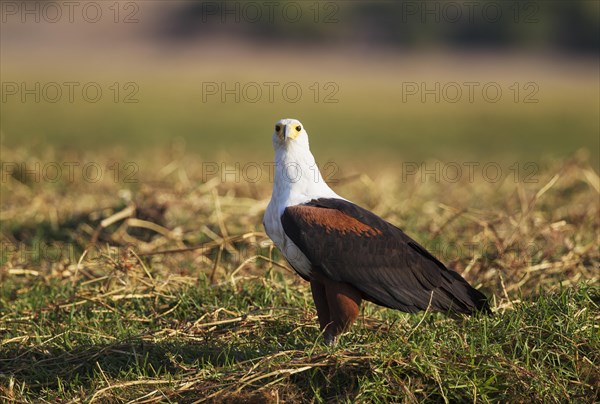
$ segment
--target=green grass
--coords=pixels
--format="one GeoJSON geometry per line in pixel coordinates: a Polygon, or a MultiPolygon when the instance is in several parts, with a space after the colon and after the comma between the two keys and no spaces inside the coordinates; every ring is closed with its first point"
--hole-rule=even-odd
{"type": "MultiPolygon", "coordinates": [[[[316,313],[306,284],[288,268],[279,253],[272,247],[260,224],[272,185],[264,178],[257,184],[212,178],[202,181],[202,160],[196,155],[157,151],[139,156],[100,152],[64,156],[52,149],[39,160],[92,161],[126,158],[139,163],[138,183],[115,182],[109,177],[95,184],[83,181],[36,182],[17,173],[6,177],[0,197],[1,250],[0,261],[0,401],[29,402],[262,402],[410,402],[433,401],[464,402],[597,402],[600,379],[600,274],[598,175],[584,152],[563,160],[541,162],[534,183],[506,179],[494,184],[478,177],[473,181],[399,181],[399,167],[363,161],[365,176],[353,162],[341,163],[335,190],[397,224],[491,297],[494,316],[452,319],[433,313],[410,315],[366,303],[356,324],[333,348],[323,344],[317,325],[316,313]],[[196,246],[203,248],[177,252],[160,252],[196,246]],[[112,218],[114,223],[101,228],[101,221],[112,218]],[[114,216],[130,206],[127,216],[114,216]]],[[[9,151],[16,161],[34,161],[30,149],[14,148],[9,151]]]]}
{"type": "Polygon", "coordinates": [[[490,317],[455,320],[432,314],[412,316],[369,306],[354,328],[335,348],[322,345],[307,289],[268,274],[264,277],[211,288],[205,280],[162,294],[111,296],[98,288],[51,283],[20,290],[15,302],[10,283],[2,286],[2,302],[12,306],[2,317],[3,344],[0,348],[2,398],[23,401],[42,398],[48,401],[97,399],[101,402],[146,399],[174,402],[205,398],[215,401],[251,399],[263,400],[376,402],[433,400],[466,401],[595,401],[600,374],[600,337],[598,332],[600,289],[587,285],[536,295],[490,317]]]}

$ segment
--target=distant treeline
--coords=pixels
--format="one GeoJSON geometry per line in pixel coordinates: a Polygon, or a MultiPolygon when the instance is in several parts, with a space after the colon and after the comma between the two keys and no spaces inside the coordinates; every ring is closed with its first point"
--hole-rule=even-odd
{"type": "Polygon", "coordinates": [[[600,46],[600,0],[546,0],[530,1],[522,0],[408,1],[266,1],[193,1],[167,5],[157,32],[160,37],[170,40],[183,41],[201,36],[209,37],[225,35],[256,41],[291,41],[308,44],[328,44],[335,43],[364,46],[421,47],[451,47],[468,48],[479,47],[528,48],[597,53],[600,46]]]}

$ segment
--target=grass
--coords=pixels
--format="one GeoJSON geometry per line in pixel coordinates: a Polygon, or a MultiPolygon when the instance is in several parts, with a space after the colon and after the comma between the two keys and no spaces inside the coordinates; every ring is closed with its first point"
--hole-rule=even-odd
{"type": "Polygon", "coordinates": [[[336,400],[373,402],[437,400],[464,401],[482,400],[593,401],[598,383],[598,289],[585,286],[537,296],[535,300],[517,304],[511,310],[493,317],[453,321],[437,315],[411,316],[372,308],[338,346],[331,348],[322,345],[305,288],[291,287],[284,278],[277,281],[262,278],[232,286],[211,287],[205,280],[158,297],[156,293],[136,295],[101,294],[52,283],[26,291],[20,299],[19,319],[4,322],[9,337],[2,346],[3,398],[20,401],[30,399],[100,401],[183,401],[204,400],[327,401],[336,400]]]}
{"type": "MultiPolygon", "coordinates": [[[[356,325],[333,348],[322,344],[309,288],[288,267],[263,232],[260,221],[272,186],[266,178],[256,183],[203,176],[201,159],[194,155],[163,151],[133,159],[139,166],[136,183],[125,183],[107,175],[94,184],[77,176],[51,183],[18,171],[6,176],[1,197],[2,250],[0,272],[0,402],[369,402],[472,401],[597,402],[600,379],[599,190],[598,175],[584,152],[565,160],[540,162],[534,183],[508,178],[493,183],[482,179],[450,181],[399,181],[400,167],[364,162],[364,168],[340,163],[334,189],[400,226],[491,297],[494,316],[453,319],[430,313],[410,315],[366,304],[356,325]]],[[[123,157],[117,152],[62,156],[63,161],[106,161],[123,157]]],[[[26,148],[8,150],[15,161],[34,161],[26,148]]],[[[56,160],[60,152],[50,149],[40,160],[56,160]]]]}

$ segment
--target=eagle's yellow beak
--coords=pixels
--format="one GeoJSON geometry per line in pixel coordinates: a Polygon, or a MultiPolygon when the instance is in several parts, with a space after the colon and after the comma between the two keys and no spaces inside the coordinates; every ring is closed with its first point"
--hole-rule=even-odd
{"type": "Polygon", "coordinates": [[[288,124],[284,125],[276,125],[276,131],[278,136],[282,141],[286,141],[289,139],[293,140],[301,133],[302,129],[301,125],[293,124],[288,124]]]}

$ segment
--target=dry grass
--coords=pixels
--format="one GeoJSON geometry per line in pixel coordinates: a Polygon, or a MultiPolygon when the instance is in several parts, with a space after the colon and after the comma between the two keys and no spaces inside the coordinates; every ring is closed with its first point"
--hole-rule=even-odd
{"type": "MultiPolygon", "coordinates": [[[[583,152],[566,161],[542,163],[533,183],[507,178],[495,183],[483,181],[399,181],[400,167],[382,165],[350,169],[341,163],[334,189],[398,225],[492,297],[495,316],[457,321],[431,314],[411,316],[367,304],[358,325],[334,349],[323,346],[320,341],[314,309],[305,283],[290,270],[263,232],[261,219],[270,195],[270,182],[225,181],[219,176],[203,179],[202,162],[194,156],[161,153],[138,160],[137,183],[127,184],[108,176],[93,184],[76,175],[74,181],[39,182],[18,170],[3,178],[1,199],[2,249],[0,276],[0,399],[18,402],[48,401],[101,402],[242,402],[475,400],[594,401],[600,379],[598,321],[600,179],[583,152]]],[[[65,157],[61,161],[105,161],[117,158],[91,154],[65,157]]],[[[10,150],[13,161],[34,162],[25,149],[10,150]]],[[[52,150],[42,161],[55,161],[52,150]]]]}

